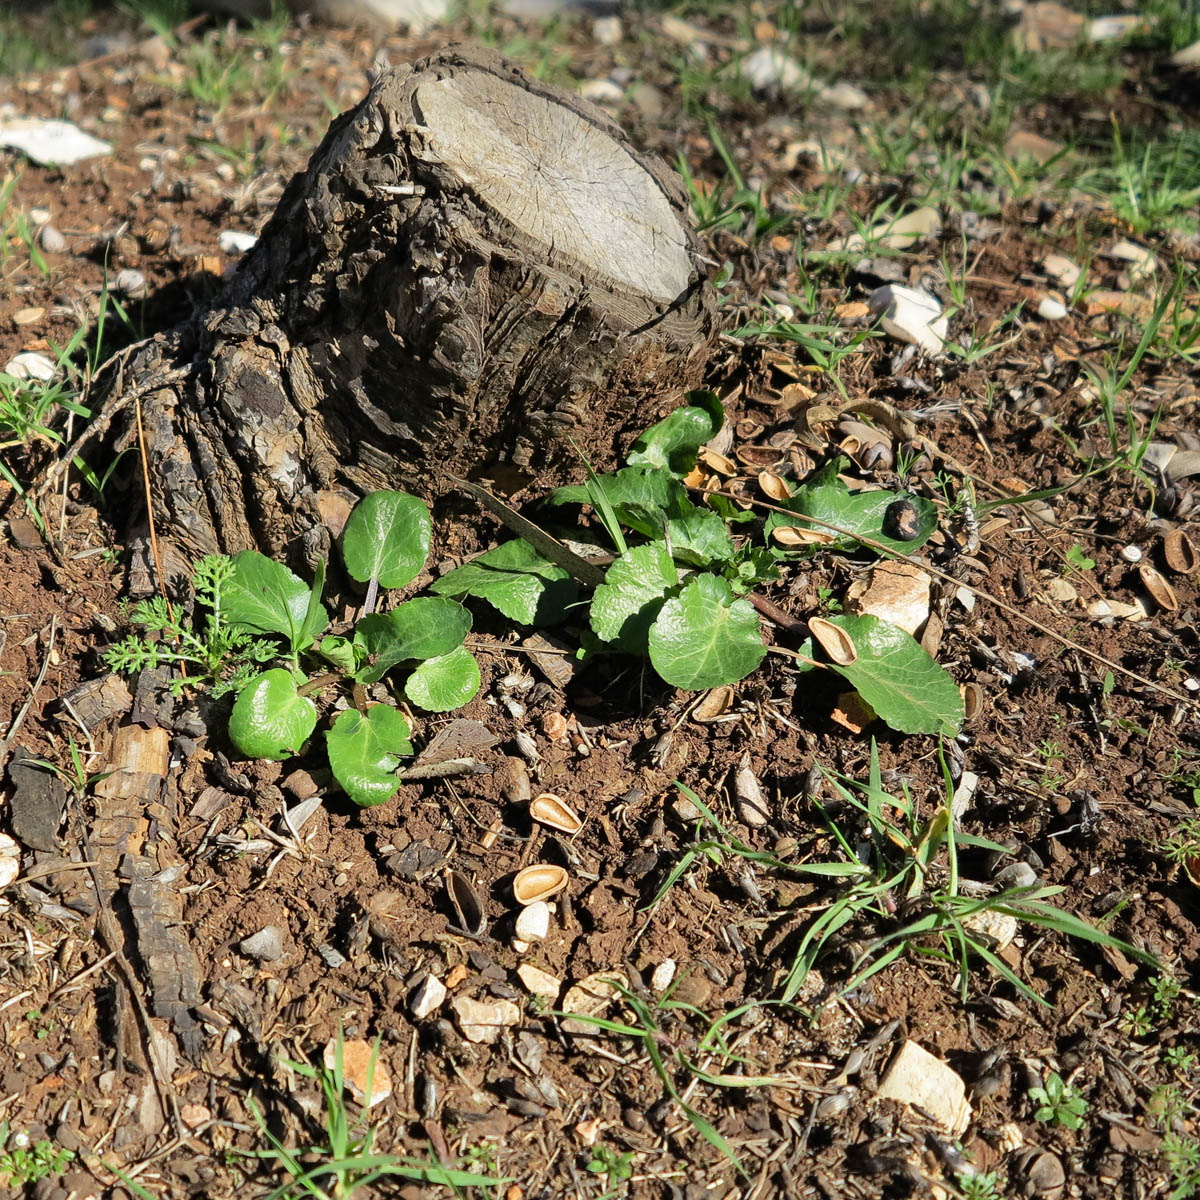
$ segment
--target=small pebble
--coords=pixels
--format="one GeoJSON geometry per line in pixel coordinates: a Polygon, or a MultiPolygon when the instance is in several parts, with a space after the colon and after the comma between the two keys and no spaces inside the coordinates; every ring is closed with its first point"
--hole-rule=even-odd
{"type": "Polygon", "coordinates": [[[119,271],[114,282],[114,290],[126,298],[136,300],[145,296],[147,289],[147,280],[142,272],[132,268],[126,268],[119,271]]]}
{"type": "Polygon", "coordinates": [[[547,937],[549,930],[550,910],[546,901],[536,901],[523,908],[516,918],[514,930],[517,939],[526,943],[542,942],[547,937]]]}
{"type": "Polygon", "coordinates": [[[283,941],[284,937],[283,931],[276,925],[268,925],[256,933],[242,940],[239,944],[240,951],[249,957],[265,962],[274,962],[282,958],[284,951],[283,941]]]}
{"type": "Polygon", "coordinates": [[[1064,320],[1068,314],[1068,310],[1065,304],[1056,298],[1047,296],[1038,303],[1037,314],[1042,320],[1064,320]]]}
{"type": "Polygon", "coordinates": [[[624,35],[621,20],[616,15],[598,18],[593,22],[592,29],[593,38],[598,44],[606,46],[615,46],[620,44],[624,35]]]}
{"type": "Polygon", "coordinates": [[[29,350],[14,355],[3,368],[5,373],[18,380],[32,380],[47,382],[53,379],[57,369],[54,363],[44,355],[29,350]]]}
{"type": "Polygon", "coordinates": [[[411,994],[409,1000],[410,1011],[416,1020],[422,1020],[439,1010],[445,999],[448,992],[445,986],[433,973],[427,973],[411,994]]]}
{"type": "Polygon", "coordinates": [[[1037,876],[1035,870],[1026,862],[1015,862],[1004,867],[993,876],[993,883],[1003,888],[1017,888],[1034,886],[1037,882],[1037,876]]]}
{"type": "Polygon", "coordinates": [[[42,228],[39,239],[42,248],[46,253],[57,254],[65,252],[67,245],[66,238],[55,226],[48,224],[42,228]]]}
{"type": "Polygon", "coordinates": [[[257,236],[241,231],[227,230],[221,232],[218,237],[218,246],[222,253],[228,255],[242,254],[254,248],[258,240],[257,236]]]}

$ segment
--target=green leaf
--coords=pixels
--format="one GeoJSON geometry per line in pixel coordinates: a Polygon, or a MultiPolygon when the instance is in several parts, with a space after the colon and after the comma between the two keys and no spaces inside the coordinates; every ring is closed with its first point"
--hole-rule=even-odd
{"type": "Polygon", "coordinates": [[[362,806],[378,805],[394,797],[400,783],[395,774],[400,764],[400,756],[412,755],[409,724],[401,713],[388,704],[376,704],[369,709],[366,716],[353,709],[340,713],[326,734],[328,756],[334,776],[353,801],[362,806]]]}
{"type": "MultiPolygon", "coordinates": [[[[964,718],[962,698],[952,677],[904,630],[873,615],[843,615],[828,618],[848,633],[857,652],[857,660],[846,667],[828,662],[828,667],[847,679],[863,699],[885,723],[899,732],[956,735],[964,718]]],[[[810,639],[798,650],[802,656],[815,657],[810,639]]]]}
{"type": "Polygon", "coordinates": [[[732,590],[726,581],[716,576],[700,575],[690,581],[678,596],[667,600],[650,629],[648,642],[651,662],[661,677],[672,686],[693,690],[700,690],[738,681],[757,667],[766,653],[755,611],[747,601],[733,598],[732,590]]]}
{"type": "Polygon", "coordinates": [[[681,477],[689,473],[695,464],[697,451],[719,431],[724,422],[724,410],[714,393],[703,391],[689,393],[690,404],[676,409],[666,418],[647,429],[633,444],[627,457],[629,465],[665,469],[681,477]]]}
{"type": "Polygon", "coordinates": [[[607,571],[604,583],[595,590],[590,608],[590,623],[593,630],[603,641],[614,643],[627,652],[642,653],[646,651],[648,634],[665,598],[678,588],[678,574],[671,556],[662,542],[653,542],[629,550],[614,561],[607,571]]]}
{"type": "Polygon", "coordinates": [[[479,667],[475,657],[461,644],[449,653],[426,660],[410,675],[405,684],[405,694],[412,703],[428,711],[447,712],[460,708],[469,702],[478,692],[481,682],[479,667]]]}
{"type": "Polygon", "coordinates": [[[526,540],[519,538],[502,544],[447,573],[433,583],[429,590],[442,595],[470,595],[486,601],[511,620],[524,624],[543,626],[560,622],[578,598],[578,586],[567,571],[546,559],[526,540]]]}
{"type": "Polygon", "coordinates": [[[400,605],[389,613],[368,615],[358,622],[354,632],[354,643],[364,651],[370,661],[358,671],[356,677],[360,683],[374,683],[399,662],[422,661],[446,654],[461,645],[471,626],[471,614],[457,601],[441,597],[418,597],[400,605]]]}
{"type": "Polygon", "coordinates": [[[352,641],[344,636],[329,636],[322,639],[316,648],[319,653],[337,668],[347,673],[353,673],[358,667],[360,654],[352,641]]]}
{"type": "Polygon", "coordinates": [[[222,591],[223,613],[228,622],[259,633],[278,634],[287,638],[294,653],[298,654],[312,645],[315,638],[328,624],[328,615],[311,587],[282,565],[255,551],[245,550],[232,557],[233,570],[222,591]]]}
{"type": "Polygon", "coordinates": [[[297,752],[314,730],[317,719],[316,706],[306,697],[298,695],[296,681],[288,670],[276,668],[260,674],[239,693],[230,715],[229,732],[232,741],[243,754],[251,758],[281,760],[297,752]]]}
{"type": "Polygon", "coordinates": [[[362,583],[375,578],[382,588],[396,588],[408,583],[419,573],[429,553],[432,526],[429,509],[420,498],[398,491],[379,491],[367,495],[358,503],[347,521],[343,536],[343,556],[348,573],[362,583]]]}
{"type": "MultiPolygon", "coordinates": [[[[717,512],[693,504],[684,485],[662,470],[641,466],[625,468],[615,474],[598,477],[590,486],[601,486],[621,524],[655,540],[669,539],[676,558],[698,566],[705,566],[714,561],[725,561],[733,555],[733,546],[724,521],[717,512]]],[[[550,504],[591,503],[588,486],[558,488],[549,498],[550,504]]]]}
{"type": "MultiPolygon", "coordinates": [[[[918,496],[886,490],[852,492],[837,476],[848,466],[848,460],[840,456],[832,461],[800,488],[782,507],[845,528],[854,534],[869,537],[887,548],[903,553],[910,553],[928,541],[937,526],[937,510],[930,501],[918,496]],[[899,502],[911,504],[915,510],[917,536],[909,540],[898,539],[885,532],[885,515],[890,506],[899,502]]],[[[775,528],[792,525],[804,528],[807,523],[773,511],[766,522],[764,534],[768,539],[775,528]]],[[[834,540],[830,545],[839,550],[855,550],[860,544],[856,537],[833,534],[834,540]]],[[[821,532],[825,527],[815,523],[812,527],[821,532]]]]}

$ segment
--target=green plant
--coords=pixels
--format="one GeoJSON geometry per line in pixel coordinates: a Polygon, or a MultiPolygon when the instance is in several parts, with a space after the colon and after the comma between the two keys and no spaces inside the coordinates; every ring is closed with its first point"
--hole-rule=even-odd
{"type": "Polygon", "coordinates": [[[1004,1200],[1006,1181],[998,1172],[960,1172],[956,1177],[957,1186],[964,1200],[1004,1200]]]}
{"type": "Polygon", "coordinates": [[[866,861],[858,854],[856,833],[843,828],[817,803],[844,861],[827,865],[829,875],[846,879],[846,890],[820,907],[804,933],[783,983],[783,1000],[796,998],[810,971],[835,937],[855,925],[868,925],[854,935],[863,946],[841,991],[850,991],[905,954],[942,960],[957,967],[960,994],[965,1003],[973,962],[983,962],[1018,991],[1043,1006],[1049,1003],[1020,978],[996,951],[992,931],[1005,918],[1094,943],[1117,947],[1145,962],[1154,958],[1046,901],[1065,890],[1057,886],[1019,887],[991,895],[967,895],[959,871],[959,849],[996,850],[996,843],[959,832],[950,819],[949,799],[953,790],[947,775],[946,800],[924,819],[906,788],[899,798],[884,791],[877,749],[872,743],[868,779],[865,785],[821,768],[842,802],[864,818],[872,855],[866,861]],[[871,924],[881,930],[870,937],[871,924]]]}
{"type": "Polygon", "coordinates": [[[330,764],[339,783],[357,804],[378,805],[396,794],[400,756],[411,754],[408,720],[391,704],[369,704],[364,689],[403,667],[408,669],[402,691],[410,702],[431,711],[449,711],[468,702],[481,685],[477,662],[462,644],[471,625],[470,615],[458,602],[440,597],[417,597],[380,614],[374,611],[380,588],[399,588],[410,582],[423,567],[430,545],[431,521],[428,509],[420,499],[402,492],[375,492],[361,500],[346,523],[342,548],[347,574],[367,586],[363,614],[348,634],[325,635],[330,619],[321,601],[326,567],[319,563],[312,585],[256,551],[204,558],[195,568],[195,600],[208,612],[203,625],[186,624],[163,596],[135,606],[131,619],[149,634],[132,634],[106,652],[109,667],[128,673],[159,665],[195,665],[200,674],[173,681],[176,690],[207,685],[216,697],[236,690],[228,731],[235,745],[247,756],[279,760],[299,751],[317,727],[319,710],[310,696],[332,686],[350,685],[356,705],[337,714],[324,735],[330,764]]]}
{"type": "Polygon", "coordinates": [[[11,1132],[9,1121],[0,1122],[0,1183],[7,1187],[24,1188],[49,1177],[61,1174],[76,1156],[73,1151],[56,1146],[46,1138],[34,1142],[26,1132],[11,1132]]]}
{"type": "Polygon", "coordinates": [[[1036,1107],[1033,1116],[1037,1121],[1063,1127],[1075,1131],[1081,1128],[1089,1108],[1088,1102],[1076,1088],[1064,1081],[1058,1072],[1050,1072],[1046,1077],[1043,1085],[1031,1087],[1027,1094],[1036,1107]]]}
{"type": "MultiPolygon", "coordinates": [[[[734,682],[757,668],[766,654],[757,614],[746,596],[757,583],[776,577],[777,564],[814,552],[814,542],[829,550],[858,550],[868,538],[875,549],[909,551],[927,540],[936,525],[936,509],[922,498],[886,491],[853,494],[837,476],[846,460],[836,459],[783,502],[758,531],[761,542],[738,532],[746,517],[723,497],[706,496],[694,504],[683,480],[695,464],[697,452],[723,424],[724,412],[712,393],[692,393],[691,402],[646,431],[632,446],[624,469],[552,492],[549,505],[589,504],[617,553],[604,572],[587,562],[560,555],[558,576],[529,542],[507,543],[436,580],[430,589],[438,594],[479,597],[513,619],[531,624],[562,603],[550,590],[564,584],[568,569],[595,589],[587,606],[592,653],[604,649],[647,656],[656,673],[671,686],[695,691],[734,682]],[[897,504],[914,523],[903,535],[890,530],[897,504]],[[790,536],[795,551],[784,548],[781,530],[790,536]],[[811,532],[821,531],[807,542],[799,531],[811,532]]],[[[810,644],[795,652],[804,669],[826,668],[846,676],[888,724],[905,732],[955,732],[962,719],[961,697],[949,675],[904,631],[874,617],[836,618],[856,650],[852,662],[820,660],[810,644]]],[[[557,543],[546,537],[550,557],[557,543]]]]}
{"type": "MultiPolygon", "coordinates": [[[[449,1189],[461,1196],[461,1189],[480,1188],[496,1189],[510,1180],[404,1155],[382,1154],[374,1149],[376,1130],[367,1122],[367,1110],[351,1116],[345,1097],[343,1039],[339,1030],[333,1066],[319,1068],[284,1058],[281,1065],[320,1084],[325,1108],[323,1139],[302,1151],[287,1147],[272,1131],[260,1106],[250,1097],[246,1102],[259,1131],[271,1148],[236,1153],[272,1163],[288,1178],[268,1196],[266,1200],[293,1200],[304,1195],[319,1200],[341,1200],[365,1189],[370,1196],[372,1185],[381,1179],[398,1178],[449,1189]]],[[[365,1092],[371,1096],[378,1042],[367,1072],[365,1092]]]]}
{"type": "Polygon", "coordinates": [[[1200,1054],[1182,1045],[1177,1045],[1166,1048],[1163,1053],[1163,1061],[1168,1068],[1182,1076],[1188,1076],[1193,1072],[1200,1058],[1200,1054]]]}
{"type": "Polygon", "coordinates": [[[600,1141],[593,1147],[585,1169],[591,1173],[604,1176],[607,1194],[612,1195],[617,1194],[622,1185],[632,1179],[634,1151],[621,1152],[600,1141]]]}

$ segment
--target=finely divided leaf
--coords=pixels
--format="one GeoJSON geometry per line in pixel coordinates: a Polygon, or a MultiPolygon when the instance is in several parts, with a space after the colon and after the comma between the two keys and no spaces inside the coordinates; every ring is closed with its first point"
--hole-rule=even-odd
{"type": "Polygon", "coordinates": [[[431,535],[431,517],[427,505],[417,497],[398,491],[379,491],[367,495],[358,503],[347,521],[343,536],[343,556],[347,570],[354,579],[364,583],[375,578],[382,588],[396,588],[408,583],[421,571],[429,552],[431,535]]]}
{"type": "Polygon", "coordinates": [[[629,550],[614,561],[607,571],[604,583],[595,590],[590,608],[591,629],[604,641],[615,643],[623,650],[632,653],[645,653],[649,630],[661,607],[664,599],[678,588],[678,575],[673,561],[663,542],[653,542],[629,550]]]}
{"type": "MultiPolygon", "coordinates": [[[[783,507],[870,538],[888,548],[903,553],[910,553],[925,543],[936,529],[937,509],[930,501],[918,496],[886,490],[852,492],[837,476],[848,464],[847,459],[839,458],[833,460],[801,487],[783,507]],[[886,533],[885,515],[890,506],[898,502],[907,502],[914,507],[916,537],[903,541],[886,533]]],[[[775,528],[792,525],[828,532],[824,526],[773,512],[766,522],[765,535],[769,538],[775,528]]],[[[860,544],[855,537],[833,534],[834,540],[831,545],[838,549],[853,550],[860,544]]]]}
{"type": "Polygon", "coordinates": [[[733,598],[729,584],[718,576],[701,575],[688,582],[678,596],[668,599],[651,627],[648,642],[651,662],[661,677],[672,686],[693,690],[700,690],[740,680],[757,667],[766,653],[755,611],[747,601],[733,598]]]}
{"type": "Polygon", "coordinates": [[[481,682],[479,667],[475,657],[462,645],[446,654],[428,659],[415,669],[405,683],[405,694],[412,703],[428,711],[447,712],[460,708],[469,702],[478,692],[481,682]]]}
{"type": "Polygon", "coordinates": [[[567,610],[578,598],[578,587],[567,571],[544,558],[529,542],[519,538],[502,544],[447,573],[433,583],[429,589],[438,594],[454,596],[470,595],[486,601],[511,620],[524,624],[548,625],[563,620],[567,610]]]}
{"type": "Polygon", "coordinates": [[[441,597],[417,597],[400,605],[389,613],[368,615],[358,622],[354,632],[354,641],[368,657],[368,663],[359,670],[356,677],[360,683],[374,683],[399,662],[420,661],[446,654],[461,645],[471,626],[471,614],[457,601],[441,597]]]}
{"type": "MultiPolygon", "coordinates": [[[[882,720],[898,732],[956,735],[963,721],[963,701],[953,678],[903,629],[872,615],[845,615],[828,618],[848,633],[857,651],[857,661],[847,666],[825,664],[847,679],[882,720]]],[[[802,655],[813,657],[812,643],[807,641],[799,650],[802,655]]]]}
{"type": "Polygon", "coordinates": [[[317,721],[317,711],[311,700],[298,694],[295,680],[287,670],[276,668],[260,674],[238,694],[230,716],[229,731],[232,741],[243,754],[251,758],[281,760],[297,752],[312,733],[317,721]]]}
{"type": "Polygon", "coordinates": [[[386,704],[376,704],[369,709],[365,717],[355,709],[340,713],[326,734],[328,756],[334,776],[354,802],[363,806],[379,805],[390,799],[399,788],[396,772],[402,755],[412,754],[409,724],[397,710],[386,704]]]}
{"type": "Polygon", "coordinates": [[[311,588],[284,566],[255,551],[247,550],[232,556],[233,571],[221,590],[224,615],[230,623],[259,633],[278,634],[288,639],[295,654],[305,650],[328,624],[328,615],[311,588]]]}

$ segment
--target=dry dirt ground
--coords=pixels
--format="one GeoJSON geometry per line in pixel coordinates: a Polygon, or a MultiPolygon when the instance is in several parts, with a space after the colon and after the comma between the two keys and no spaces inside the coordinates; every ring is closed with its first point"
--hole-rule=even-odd
{"type": "MultiPolygon", "coordinates": [[[[0,911],[0,1192],[59,1197],[348,1194],[354,1175],[292,1183],[279,1143],[301,1155],[293,1174],[336,1159],[319,1078],[324,1047],[377,1040],[391,1095],[364,1115],[353,1098],[333,1097],[374,1150],[407,1167],[358,1195],[1188,1197],[1200,1188],[1200,1012],[1192,989],[1200,939],[1200,725],[1197,723],[1197,82],[1165,59],[1189,40],[1186,15],[1162,4],[1123,40],[1088,44],[1087,29],[1050,7],[962,3],[727,5],[627,12],[618,26],[562,17],[546,28],[475,9],[444,29],[382,41],[368,32],[301,27],[286,22],[246,29],[193,20],[166,41],[131,14],[76,6],[4,16],[0,116],[66,117],[113,143],[112,155],[56,170],[1,150],[0,362],[32,349],[52,357],[83,327],[73,384],[108,352],[189,315],[236,265],[217,238],[223,230],[255,233],[333,116],[361,98],[376,54],[413,59],[455,37],[482,38],[568,86],[592,87],[644,143],[692,175],[729,330],[710,385],[728,399],[734,485],[756,496],[758,471],[798,476],[835,452],[846,431],[827,421],[810,428],[803,406],[885,401],[913,421],[908,441],[884,431],[882,457],[854,450],[857,477],[891,486],[902,479],[943,509],[939,537],[922,552],[937,569],[926,645],[971,695],[969,721],[956,741],[899,735],[877,722],[863,734],[831,721],[837,688],[794,675],[782,656],[704,709],[648,678],[634,659],[582,666],[564,687],[537,672],[504,626],[479,618],[484,687],[458,716],[482,723],[484,774],[404,786],[389,805],[359,810],[329,786],[312,762],[245,763],[184,704],[174,718],[166,769],[146,808],[127,818],[179,864],[158,884],[164,913],[147,917],[130,855],[109,886],[88,866],[121,789],[105,788],[117,730],[155,725],[110,682],[98,705],[78,685],[105,678],[100,654],[125,628],[122,518],[141,486],[135,454],[118,462],[100,494],[79,474],[39,500],[36,520],[24,500],[84,417],[50,405],[41,432],[0,427],[0,827],[16,838],[19,872],[0,911]],[[884,942],[934,908],[947,883],[945,852],[914,898],[886,874],[859,914],[826,942],[795,1002],[779,1002],[807,933],[851,885],[797,865],[877,859],[863,819],[818,769],[866,781],[873,735],[890,796],[912,798],[919,827],[956,792],[961,833],[993,839],[1007,854],[960,847],[960,876],[993,887],[1049,884],[1055,903],[1155,962],[1027,922],[994,945],[1027,992],[974,955],[963,973],[926,929],[884,942]],[[949,347],[934,355],[908,349],[873,326],[865,300],[886,282],[926,285],[950,313],[949,347]],[[937,1086],[913,1105],[879,1096],[891,1060],[907,1039],[948,1065],[964,1083],[971,1117],[963,1129],[939,1120],[937,1086]],[[562,863],[572,882],[557,900],[548,936],[522,955],[512,947],[512,873],[527,862],[562,863]],[[182,956],[181,1008],[173,1024],[155,1007],[146,930],[166,928],[194,953],[182,956]],[[565,989],[596,972],[628,989],[597,1009],[614,1028],[563,1024],[565,989]],[[758,49],[800,56],[816,81],[754,88],[737,64],[758,49]],[[574,837],[533,824],[530,793],[552,792],[583,817],[574,837]],[[747,824],[733,785],[746,761],[763,786],[767,822],[747,824]],[[482,931],[464,928],[450,891],[469,888],[487,917],[482,931]],[[439,1008],[417,1015],[413,991],[435,974],[450,994],[439,1008]],[[721,829],[698,821],[674,784],[685,783],[716,813],[721,829]],[[243,939],[274,926],[279,953],[257,959],[243,939]],[[499,1006],[482,1041],[463,1000],[499,1006]],[[146,286],[113,299],[104,282],[140,271],[146,286]],[[1069,1092],[1056,1106],[1029,1092],[1060,1076],[1069,1092]],[[315,792],[322,801],[297,830],[286,812],[315,792]],[[931,209],[914,234],[888,230],[897,216],[931,209]],[[554,978],[541,997],[520,965],[532,964],[554,978]],[[897,946],[902,951],[868,979],[855,971],[897,946]],[[479,1178],[438,1181],[440,1166],[479,1178]]],[[[872,557],[825,553],[791,563],[768,595],[803,618],[844,604],[872,557]]],[[[433,560],[496,535],[482,513],[469,530],[441,530],[433,560]]],[[[437,717],[419,723],[419,748],[450,724],[437,717]]],[[[893,870],[920,851],[885,845],[893,870]]]]}

